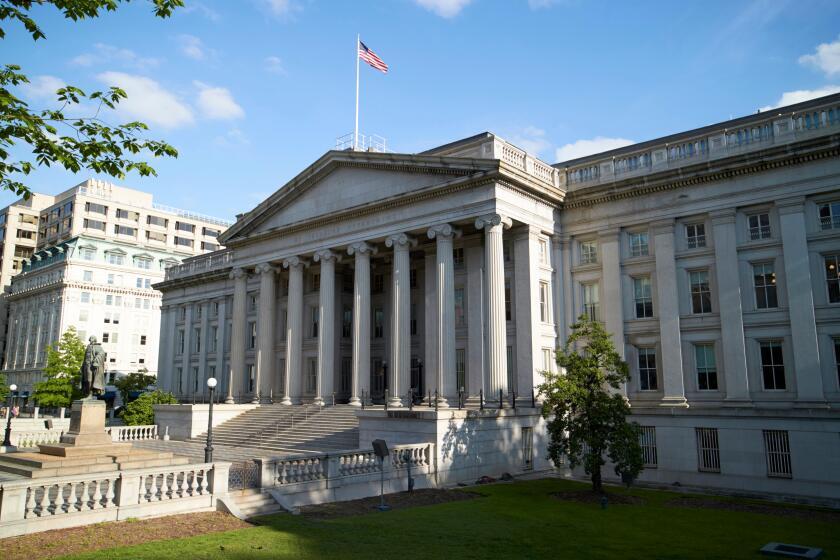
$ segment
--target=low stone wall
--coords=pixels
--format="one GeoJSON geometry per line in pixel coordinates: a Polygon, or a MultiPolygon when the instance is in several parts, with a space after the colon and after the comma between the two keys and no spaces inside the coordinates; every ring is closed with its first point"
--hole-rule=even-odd
{"type": "MultiPolygon", "coordinates": [[[[167,429],[170,438],[177,440],[186,440],[197,436],[207,430],[209,410],[209,404],[175,404],[173,405],[153,405],[155,416],[155,422],[159,428],[160,434],[165,434],[167,429]]],[[[213,404],[213,423],[214,427],[247,411],[256,408],[258,404],[213,404]]]]}
{"type": "MultiPolygon", "coordinates": [[[[68,427],[62,428],[27,430],[22,430],[14,427],[10,436],[12,446],[24,449],[37,447],[42,444],[54,444],[59,442],[62,435],[67,431],[68,427]]],[[[158,439],[158,425],[139,425],[137,426],[116,426],[106,427],[105,431],[111,436],[113,442],[127,442],[158,439]]]]}
{"type": "Polygon", "coordinates": [[[217,497],[227,495],[230,463],[202,463],[101,473],[82,476],[11,480],[0,483],[0,538],[56,529],[86,525],[101,522],[215,510],[217,497]]]}

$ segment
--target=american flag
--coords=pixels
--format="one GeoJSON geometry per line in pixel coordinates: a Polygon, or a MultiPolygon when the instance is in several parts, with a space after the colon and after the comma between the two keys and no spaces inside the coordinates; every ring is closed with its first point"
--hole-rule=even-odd
{"type": "Polygon", "coordinates": [[[366,46],[363,42],[359,41],[359,47],[358,54],[359,58],[367,63],[374,68],[384,73],[388,74],[388,66],[382,59],[366,46]]]}

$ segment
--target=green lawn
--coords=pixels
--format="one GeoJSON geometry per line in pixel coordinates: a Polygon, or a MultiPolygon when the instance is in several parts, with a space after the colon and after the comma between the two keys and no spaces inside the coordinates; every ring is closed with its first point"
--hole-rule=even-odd
{"type": "Polygon", "coordinates": [[[421,558],[629,558],[759,558],[758,549],[771,540],[824,547],[824,559],[840,558],[840,523],[763,514],[704,509],[675,508],[663,504],[680,494],[632,489],[631,494],[644,498],[644,505],[610,505],[605,511],[596,505],[560,501],[549,496],[551,492],[586,489],[586,485],[555,479],[485,486],[474,490],[487,494],[485,498],[317,522],[297,516],[279,515],[262,518],[263,526],[172,541],[154,542],[139,546],[101,551],[71,558],[179,559],[343,558],[398,558],[414,560],[421,558]]]}

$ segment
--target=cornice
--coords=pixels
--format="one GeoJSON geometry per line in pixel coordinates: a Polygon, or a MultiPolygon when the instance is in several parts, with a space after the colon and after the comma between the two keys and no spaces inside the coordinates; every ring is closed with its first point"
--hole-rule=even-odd
{"type": "Polygon", "coordinates": [[[189,275],[179,278],[169,280],[165,280],[159,283],[153,285],[154,289],[163,292],[174,289],[183,288],[195,285],[200,285],[210,281],[220,280],[224,281],[228,280],[233,267],[229,266],[217,270],[209,271],[194,275],[189,275]]]}

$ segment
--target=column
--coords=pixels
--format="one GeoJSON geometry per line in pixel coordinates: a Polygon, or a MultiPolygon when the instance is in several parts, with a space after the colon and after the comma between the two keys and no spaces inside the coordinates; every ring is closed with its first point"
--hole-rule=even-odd
{"type": "Polygon", "coordinates": [[[733,207],[711,213],[715,260],[722,343],[723,367],[725,378],[726,401],[736,403],[750,401],[742,307],[742,299],[737,250],[736,221],[736,211],[733,207]]]}
{"type": "MultiPolygon", "coordinates": [[[[227,298],[222,298],[219,302],[217,321],[216,359],[216,373],[220,384],[227,385],[230,381],[223,378],[222,373],[224,369],[225,359],[225,349],[227,329],[227,298]]],[[[226,391],[230,388],[225,386],[224,388],[226,391]]]]}
{"type": "Polygon", "coordinates": [[[499,214],[491,214],[477,218],[475,224],[476,228],[485,230],[485,280],[487,319],[487,370],[488,376],[486,384],[487,391],[486,398],[490,400],[497,399],[500,391],[507,392],[507,367],[505,297],[503,230],[510,227],[512,223],[510,219],[499,214]]]}
{"type": "Polygon", "coordinates": [[[657,299],[660,334],[661,366],[664,396],[661,404],[671,406],[688,406],[685,397],[681,342],[679,296],[677,284],[673,220],[667,220],[653,224],[657,288],[657,299]]]}
{"type": "MultiPolygon", "coordinates": [[[[172,392],[172,368],[173,364],[172,349],[172,345],[174,338],[174,330],[173,321],[171,320],[172,312],[169,306],[161,306],[160,310],[161,316],[161,338],[158,353],[158,373],[159,385],[162,390],[172,392]]],[[[9,353],[7,349],[7,364],[5,369],[9,369],[8,359],[9,353]]],[[[10,313],[9,321],[10,325],[13,318],[10,313]]],[[[10,328],[9,331],[12,335],[15,331],[10,328]]]]}
{"type": "Polygon", "coordinates": [[[424,258],[424,370],[425,403],[430,395],[437,387],[437,327],[438,323],[437,314],[436,269],[436,254],[426,251],[424,258]]]}
{"type": "Polygon", "coordinates": [[[281,404],[290,405],[298,402],[302,393],[302,377],[304,373],[302,365],[303,313],[303,270],[308,265],[306,261],[295,256],[283,260],[283,266],[289,270],[288,300],[287,305],[286,366],[285,383],[281,404]]]}
{"type": "Polygon", "coordinates": [[[467,376],[465,389],[474,397],[478,397],[479,391],[485,389],[484,373],[486,360],[484,326],[485,312],[483,251],[481,246],[467,246],[464,251],[467,280],[467,376]]]}
{"type": "Polygon", "coordinates": [[[209,332],[209,314],[210,306],[209,302],[204,302],[197,304],[201,306],[200,334],[200,346],[198,370],[199,374],[199,391],[203,394],[206,389],[206,381],[208,376],[207,367],[209,332]]]}
{"type": "Polygon", "coordinates": [[[801,403],[824,402],[824,397],[815,316],[809,251],[807,241],[806,219],[804,213],[804,197],[794,197],[789,199],[777,201],[781,227],[783,254],[793,348],[793,361],[796,381],[797,401],[801,403]]]}
{"type": "Polygon", "coordinates": [[[252,402],[258,403],[267,397],[268,388],[274,381],[276,304],[276,283],[275,278],[276,268],[267,262],[258,266],[257,270],[260,274],[260,287],[257,332],[258,336],[255,372],[255,391],[252,402]]]}
{"type": "Polygon", "coordinates": [[[570,255],[570,244],[567,236],[555,235],[552,239],[553,256],[552,261],[554,268],[554,284],[552,292],[554,311],[554,318],[558,347],[564,347],[569,334],[566,313],[566,306],[572,306],[571,298],[565,298],[566,285],[571,281],[567,268],[567,261],[570,255]]]}
{"type": "Polygon", "coordinates": [[[369,394],[370,384],[371,306],[370,254],[377,252],[375,248],[364,242],[358,242],[349,246],[347,250],[348,254],[355,257],[352,342],[352,373],[350,406],[361,406],[360,393],[369,394]]]}
{"type": "Polygon", "coordinates": [[[416,244],[416,240],[402,233],[390,236],[386,240],[386,246],[394,249],[393,262],[391,321],[391,357],[389,367],[389,397],[388,406],[399,407],[403,405],[402,396],[408,389],[410,385],[410,248],[416,244]]]}
{"type": "Polygon", "coordinates": [[[314,255],[314,262],[321,262],[320,279],[319,302],[318,362],[316,386],[315,404],[325,405],[324,396],[331,401],[335,371],[335,264],[337,255],[328,249],[318,251],[314,255]]]}
{"type": "Polygon", "coordinates": [[[247,315],[247,272],[241,268],[234,268],[230,274],[230,278],[234,279],[234,293],[232,309],[232,322],[231,337],[230,360],[228,382],[228,394],[225,402],[230,404],[234,403],[234,382],[240,382],[244,378],[245,370],[246,319],[247,315]]]}
{"type": "Polygon", "coordinates": [[[626,354],[625,347],[623,305],[621,289],[622,280],[621,273],[620,228],[614,228],[600,232],[598,241],[601,254],[602,271],[603,317],[606,330],[612,334],[615,348],[623,360],[626,354]]]}
{"type": "Polygon", "coordinates": [[[184,347],[182,355],[182,375],[185,382],[181,389],[181,395],[186,394],[195,393],[193,390],[195,383],[192,378],[191,357],[193,348],[192,335],[192,330],[193,302],[188,302],[185,306],[184,337],[184,347]]]}
{"type": "Polygon", "coordinates": [[[427,233],[428,239],[436,239],[435,283],[436,291],[436,333],[435,340],[437,373],[434,387],[438,392],[438,407],[448,407],[447,398],[457,398],[455,352],[455,310],[453,240],[462,233],[447,223],[431,227],[427,233]]]}
{"type": "MultiPolygon", "coordinates": [[[[518,230],[513,242],[514,274],[511,296],[514,300],[516,335],[515,369],[517,376],[513,387],[508,387],[509,392],[515,390],[517,394],[530,397],[530,392],[542,377],[543,366],[542,353],[542,322],[540,316],[539,300],[540,296],[539,243],[540,228],[530,226],[524,226],[518,230]]],[[[497,391],[490,397],[498,399],[497,391]]]]}

